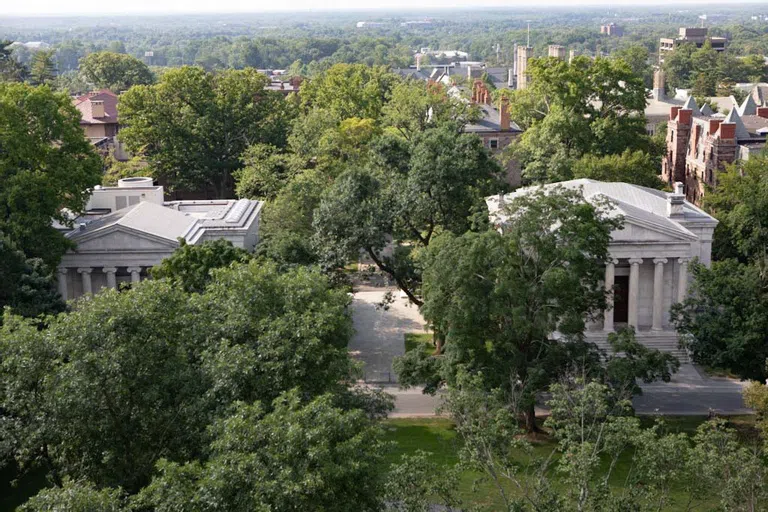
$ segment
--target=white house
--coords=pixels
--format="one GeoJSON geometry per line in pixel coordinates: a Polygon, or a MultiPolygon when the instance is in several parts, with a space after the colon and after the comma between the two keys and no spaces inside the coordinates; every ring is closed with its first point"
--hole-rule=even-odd
{"type": "MultiPolygon", "coordinates": [[[[612,214],[624,216],[624,226],[613,233],[608,249],[612,258],[605,270],[605,287],[614,290],[612,306],[604,312],[604,321],[588,325],[587,337],[599,343],[604,342],[606,336],[617,327],[628,325],[636,327],[639,340],[663,349],[676,350],[677,337],[668,315],[671,305],[681,301],[687,296],[689,279],[688,264],[694,257],[706,265],[710,265],[712,236],[718,221],[686,200],[682,190],[682,184],[677,184],[676,192],[670,193],[624,183],[612,183],[583,179],[542,186],[544,190],[557,186],[582,190],[586,201],[607,197],[612,203],[612,214]]],[[[529,193],[541,187],[527,187],[515,191],[503,197],[493,196],[486,198],[492,222],[498,225],[507,221],[500,204],[508,203],[516,197],[529,193]]]]}
{"type": "Polygon", "coordinates": [[[58,271],[58,286],[60,294],[66,299],[73,299],[87,293],[93,293],[105,287],[116,288],[121,282],[137,282],[147,276],[148,269],[158,264],[178,247],[180,238],[193,245],[207,240],[224,239],[231,241],[235,247],[253,250],[258,241],[259,220],[262,202],[244,199],[236,200],[175,201],[164,202],[163,187],[153,185],[151,178],[129,178],[118,181],[118,187],[98,187],[94,189],[84,214],[74,220],[74,229],[57,225],[71,241],[76,242],[76,248],[63,255],[58,271]]]}

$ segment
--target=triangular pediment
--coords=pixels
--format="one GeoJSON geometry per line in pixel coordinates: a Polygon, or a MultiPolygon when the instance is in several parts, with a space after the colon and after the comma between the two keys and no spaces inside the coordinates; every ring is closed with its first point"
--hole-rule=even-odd
{"type": "Polygon", "coordinates": [[[652,224],[643,220],[635,219],[630,216],[625,216],[623,228],[612,233],[612,238],[614,242],[654,242],[689,243],[697,238],[696,236],[686,230],[670,229],[665,226],[652,224]]]}
{"type": "Polygon", "coordinates": [[[166,239],[158,236],[117,225],[90,233],[86,232],[79,236],[73,237],[73,241],[77,244],[75,251],[79,253],[90,252],[118,252],[162,250],[161,251],[173,250],[179,246],[178,241],[166,239]]]}

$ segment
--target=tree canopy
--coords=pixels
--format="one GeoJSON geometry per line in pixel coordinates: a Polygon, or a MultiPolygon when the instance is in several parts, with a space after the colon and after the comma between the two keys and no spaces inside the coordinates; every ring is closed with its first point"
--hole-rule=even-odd
{"type": "Polygon", "coordinates": [[[252,68],[209,73],[200,68],[187,66],[165,72],[157,84],[135,86],[121,96],[120,107],[121,122],[126,126],[121,131],[121,138],[131,152],[144,155],[156,177],[163,180],[172,189],[186,189],[207,191],[217,198],[231,197],[234,191],[233,173],[242,167],[241,155],[250,144],[261,142],[281,147],[285,145],[288,124],[291,116],[280,93],[263,90],[269,79],[252,68]]]}
{"type": "Polygon", "coordinates": [[[101,181],[101,164],[98,156],[80,128],[80,114],[73,106],[70,98],[63,94],[54,93],[47,87],[34,87],[18,83],[0,83],[0,145],[3,149],[0,155],[0,228],[28,258],[41,258],[48,266],[56,264],[69,245],[66,240],[51,224],[52,219],[64,223],[70,222],[67,211],[76,213],[81,211],[89,196],[89,189],[101,181]]]}
{"type": "Polygon", "coordinates": [[[79,60],[79,71],[87,82],[92,84],[97,88],[105,88],[117,93],[126,90],[135,85],[149,85],[154,82],[154,78],[148,66],[135,57],[121,53],[107,51],[91,53],[79,60]]]}

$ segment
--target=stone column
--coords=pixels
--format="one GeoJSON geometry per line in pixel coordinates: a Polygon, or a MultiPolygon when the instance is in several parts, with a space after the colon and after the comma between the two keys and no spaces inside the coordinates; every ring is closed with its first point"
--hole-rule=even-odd
{"type": "Polygon", "coordinates": [[[136,283],[140,282],[140,277],[141,267],[128,267],[127,270],[131,275],[131,281],[132,283],[136,283]]]}
{"type": "Polygon", "coordinates": [[[688,268],[689,258],[678,258],[679,268],[679,274],[678,291],[677,302],[683,302],[686,298],[687,294],[688,276],[688,268]]]}
{"type": "Polygon", "coordinates": [[[62,299],[67,300],[68,298],[68,286],[67,282],[68,272],[68,268],[64,267],[58,267],[57,271],[58,275],[57,281],[59,294],[61,295],[62,299]]]}
{"type": "Polygon", "coordinates": [[[628,324],[638,330],[638,313],[639,291],[639,265],[644,261],[640,258],[630,258],[629,260],[630,268],[628,302],[628,324]]]}
{"type": "Polygon", "coordinates": [[[618,262],[618,259],[611,259],[606,263],[605,276],[605,289],[608,293],[606,308],[604,312],[604,331],[611,332],[614,330],[614,296],[613,289],[615,281],[615,266],[618,262]]]}
{"type": "Polygon", "coordinates": [[[92,267],[83,267],[77,269],[77,272],[81,274],[83,294],[93,294],[91,278],[92,267]]]}
{"type": "Polygon", "coordinates": [[[658,331],[663,329],[663,282],[664,265],[668,260],[664,258],[655,258],[653,261],[655,265],[654,274],[653,305],[652,314],[653,312],[652,325],[652,330],[658,331]]]}
{"type": "Polygon", "coordinates": [[[116,275],[117,269],[116,267],[103,267],[103,271],[106,275],[107,287],[113,289],[117,289],[116,275]]]}

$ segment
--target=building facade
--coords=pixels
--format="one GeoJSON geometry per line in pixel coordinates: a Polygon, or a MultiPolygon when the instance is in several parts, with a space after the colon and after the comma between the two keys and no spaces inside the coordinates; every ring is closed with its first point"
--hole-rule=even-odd
{"type": "Polygon", "coordinates": [[[58,268],[58,290],[64,299],[75,299],[86,294],[96,293],[103,288],[118,288],[121,284],[137,282],[149,276],[149,269],[173,253],[180,245],[180,238],[193,245],[207,240],[224,239],[231,241],[234,246],[253,251],[258,241],[259,221],[262,203],[245,199],[234,200],[179,201],[163,202],[163,187],[153,186],[151,178],[128,178],[120,181],[118,187],[99,187],[94,190],[84,214],[73,220],[73,227],[57,226],[77,246],[64,255],[58,268]]]}
{"type": "Polygon", "coordinates": [[[660,38],[659,53],[659,62],[664,62],[664,56],[682,44],[694,44],[697,48],[701,48],[708,40],[714,50],[720,52],[725,51],[727,43],[727,38],[721,37],[712,37],[708,35],[708,28],[704,27],[680,27],[678,37],[674,38],[660,38]]]}
{"type": "Polygon", "coordinates": [[[622,26],[617,25],[613,23],[608,23],[610,24],[601,25],[600,29],[600,33],[606,35],[620,37],[624,36],[624,30],[622,26]]]}
{"type": "MultiPolygon", "coordinates": [[[[605,269],[604,286],[612,293],[608,308],[604,311],[602,320],[590,323],[586,336],[599,343],[604,343],[608,334],[625,325],[634,327],[641,342],[663,349],[676,350],[676,334],[669,315],[670,306],[687,298],[689,278],[689,263],[695,259],[708,266],[711,260],[712,235],[717,223],[715,219],[685,199],[681,184],[677,184],[675,192],[669,193],[629,184],[601,182],[587,179],[581,179],[543,186],[544,190],[559,186],[581,190],[587,201],[608,199],[612,205],[612,214],[624,217],[624,227],[613,232],[609,246],[610,260],[605,269]]],[[[486,199],[492,222],[501,229],[509,220],[504,211],[504,205],[521,195],[530,193],[540,187],[527,187],[501,197],[491,196],[486,199]]]]}
{"type": "Polygon", "coordinates": [[[515,66],[516,76],[516,89],[525,89],[529,81],[528,73],[527,70],[528,62],[533,56],[533,47],[527,46],[518,46],[517,50],[515,66]]]}
{"type": "Polygon", "coordinates": [[[768,130],[768,105],[760,95],[761,91],[756,87],[739,108],[734,108],[726,115],[715,113],[707,106],[699,108],[693,97],[689,97],[684,105],[671,107],[667,124],[666,153],[662,163],[662,179],[669,185],[678,182],[683,183],[686,198],[699,205],[707,187],[716,187],[717,173],[727,165],[739,160],[747,160],[765,147],[768,130]]]}

